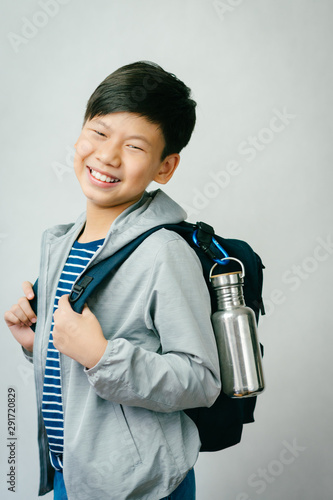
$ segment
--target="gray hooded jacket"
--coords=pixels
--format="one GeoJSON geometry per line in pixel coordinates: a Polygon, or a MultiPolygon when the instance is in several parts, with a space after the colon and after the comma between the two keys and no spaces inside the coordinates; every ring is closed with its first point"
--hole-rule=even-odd
{"type": "MultiPolygon", "coordinates": [[[[69,500],[157,500],[170,494],[184,478],[196,461],[200,447],[200,441],[195,424],[182,410],[187,408],[212,405],[220,391],[219,364],[210,317],[210,300],[199,260],[187,243],[176,233],[163,229],[148,237],[132,254],[109,281],[88,299],[88,305],[99,321],[108,343],[105,353],[95,367],[88,369],[61,353],[61,372],[64,410],[64,478],[69,500]]],[[[41,413],[41,406],[45,363],[54,298],[59,278],[71,247],[81,231],[85,221],[84,213],[75,224],[56,226],[43,234],[38,296],[38,315],[33,356],[38,412],[38,435],[41,473],[39,494],[43,495],[53,488],[53,470],[49,462],[47,438],[41,413]]],[[[104,243],[89,265],[106,258],[149,228],[166,223],[177,223],[185,219],[186,213],[160,189],[144,195],[139,202],[125,210],[112,224],[104,243]]]]}

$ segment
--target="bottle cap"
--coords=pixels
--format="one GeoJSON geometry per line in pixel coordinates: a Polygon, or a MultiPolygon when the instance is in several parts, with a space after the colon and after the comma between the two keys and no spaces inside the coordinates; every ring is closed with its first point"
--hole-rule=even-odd
{"type": "Polygon", "coordinates": [[[210,276],[210,283],[211,281],[213,287],[215,288],[226,287],[232,286],[243,285],[244,281],[241,271],[237,271],[239,272],[226,273],[214,275],[210,276]]]}

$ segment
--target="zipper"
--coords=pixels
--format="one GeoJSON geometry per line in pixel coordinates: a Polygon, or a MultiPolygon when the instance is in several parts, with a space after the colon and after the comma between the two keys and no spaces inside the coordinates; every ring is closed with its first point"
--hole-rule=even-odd
{"type": "MultiPolygon", "coordinates": [[[[47,468],[48,470],[47,463],[48,458],[47,447],[47,443],[43,426],[44,426],[43,417],[41,411],[42,405],[43,375],[44,371],[43,364],[43,359],[44,333],[46,325],[46,306],[47,298],[45,293],[43,298],[42,294],[38,293],[38,307],[37,305],[38,316],[42,319],[43,317],[43,323],[39,322],[38,328],[39,340],[37,351],[40,357],[39,362],[39,366],[41,377],[38,377],[38,369],[36,372],[35,382],[36,386],[36,393],[38,416],[39,449],[40,459],[40,492],[43,493],[47,492],[47,468]]],[[[45,244],[45,250],[44,255],[41,256],[40,275],[46,277],[46,271],[47,265],[46,265],[50,251],[50,246],[45,244]]],[[[44,239],[42,242],[42,249],[44,245],[44,239]]]]}

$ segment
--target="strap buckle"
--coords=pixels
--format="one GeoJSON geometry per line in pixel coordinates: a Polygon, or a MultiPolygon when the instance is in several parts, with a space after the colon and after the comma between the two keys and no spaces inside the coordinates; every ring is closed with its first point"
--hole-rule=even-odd
{"type": "Polygon", "coordinates": [[[86,275],[80,280],[80,283],[76,283],[73,287],[69,296],[69,302],[71,303],[75,303],[82,295],[86,289],[87,287],[93,279],[93,277],[86,275]]]}

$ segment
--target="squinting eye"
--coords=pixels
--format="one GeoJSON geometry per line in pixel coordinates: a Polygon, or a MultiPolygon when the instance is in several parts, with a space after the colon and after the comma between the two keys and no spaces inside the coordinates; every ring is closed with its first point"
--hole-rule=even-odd
{"type": "Polygon", "coordinates": [[[138,149],[136,150],[144,151],[142,149],[136,146],[129,144],[128,146],[133,149],[138,149]]]}
{"type": "Polygon", "coordinates": [[[94,132],[100,136],[106,137],[105,134],[102,133],[97,130],[94,130],[94,132]]]}

